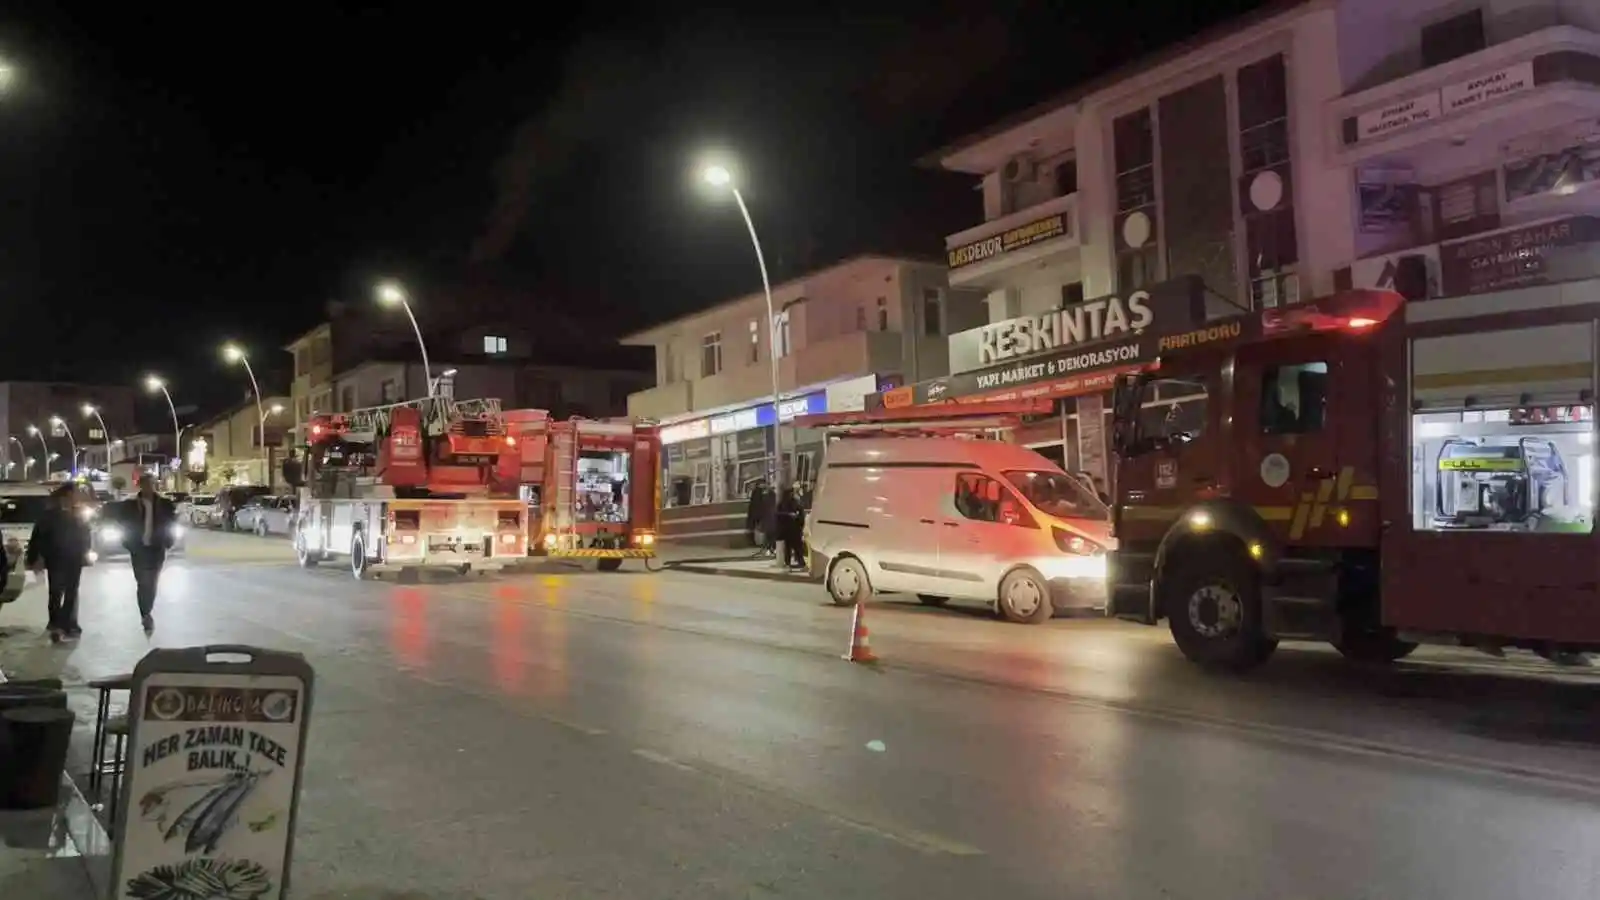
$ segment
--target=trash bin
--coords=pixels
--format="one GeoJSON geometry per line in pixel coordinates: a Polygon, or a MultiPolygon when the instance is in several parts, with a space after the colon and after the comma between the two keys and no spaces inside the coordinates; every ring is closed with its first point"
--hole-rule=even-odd
{"type": "Polygon", "coordinates": [[[65,709],[67,705],[66,695],[57,682],[55,686],[51,686],[46,683],[32,683],[6,682],[0,684],[0,713],[17,708],[44,707],[65,709]]]}
{"type": "Polygon", "coordinates": [[[40,705],[14,708],[0,712],[0,728],[8,733],[8,758],[3,771],[9,774],[9,784],[1,784],[0,809],[38,809],[54,806],[58,800],[76,714],[64,708],[40,705]]]}

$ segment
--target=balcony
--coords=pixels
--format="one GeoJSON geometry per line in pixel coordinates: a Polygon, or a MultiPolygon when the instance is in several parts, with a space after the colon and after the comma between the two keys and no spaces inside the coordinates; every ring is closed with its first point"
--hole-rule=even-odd
{"type": "Polygon", "coordinates": [[[1535,133],[1582,117],[1600,115],[1600,36],[1572,26],[1555,25],[1331,102],[1329,117],[1336,136],[1335,162],[1346,165],[1382,160],[1406,161],[1412,154],[1463,147],[1474,134],[1495,145],[1509,136],[1535,133]]]}
{"type": "Polygon", "coordinates": [[[1078,219],[1078,195],[1073,192],[945,237],[950,269],[949,279],[951,287],[984,287],[1001,272],[1067,251],[1076,252],[1082,242],[1078,219]]]}
{"type": "Polygon", "coordinates": [[[677,381],[630,394],[628,398],[627,407],[629,416],[659,420],[681,415],[691,409],[691,381],[677,381]]]}
{"type": "MultiPolygon", "coordinates": [[[[865,331],[851,333],[810,344],[780,361],[780,377],[783,390],[787,392],[848,378],[874,373],[899,372],[903,357],[903,335],[899,332],[865,331]]],[[[770,387],[764,393],[770,394],[770,387]]]]}

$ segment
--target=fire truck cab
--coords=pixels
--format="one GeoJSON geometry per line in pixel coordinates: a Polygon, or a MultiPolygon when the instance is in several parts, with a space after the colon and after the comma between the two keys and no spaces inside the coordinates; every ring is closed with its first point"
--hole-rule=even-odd
{"type": "MultiPolygon", "coordinates": [[[[617,571],[625,559],[643,559],[649,569],[656,557],[661,449],[659,430],[654,424],[626,418],[553,420],[538,410],[517,410],[506,413],[514,437],[522,451],[516,465],[517,479],[527,490],[533,522],[529,555],[596,560],[600,571],[617,571]]],[[[509,469],[501,469],[502,478],[510,475],[509,469]]]]}
{"type": "Polygon", "coordinates": [[[1593,594],[1595,564],[1592,389],[1599,304],[1579,305],[1536,290],[1493,298],[1463,297],[1409,303],[1389,292],[1352,291],[1308,303],[1209,322],[1204,337],[1162,354],[1157,367],[1119,378],[1114,394],[1113,444],[1118,460],[1113,513],[1117,545],[1110,562],[1113,615],[1153,625],[1164,617],[1181,652],[1201,666],[1239,671],[1266,661],[1281,639],[1328,641],[1349,659],[1392,662],[1426,641],[1490,650],[1519,646],[1552,658],[1600,649],[1600,611],[1593,594]],[[1176,423],[1148,401],[1171,382],[1204,398],[1204,412],[1176,423]],[[1559,402],[1563,415],[1542,412],[1559,402]]]}
{"type": "Polygon", "coordinates": [[[498,570],[526,555],[528,515],[522,502],[499,494],[494,476],[506,456],[516,454],[515,439],[506,434],[497,400],[426,399],[314,418],[307,423],[304,460],[285,464],[285,478],[300,489],[300,507],[293,533],[296,556],[303,567],[346,556],[357,580],[390,570],[406,575],[425,568],[447,568],[463,573],[498,570]]]}

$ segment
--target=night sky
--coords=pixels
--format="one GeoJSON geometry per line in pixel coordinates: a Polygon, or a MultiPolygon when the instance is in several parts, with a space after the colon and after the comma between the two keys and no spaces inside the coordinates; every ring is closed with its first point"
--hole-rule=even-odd
{"type": "Polygon", "coordinates": [[[315,324],[327,299],[362,300],[374,276],[391,273],[429,283],[479,279],[527,288],[530,305],[584,309],[613,334],[759,288],[758,277],[736,209],[701,190],[692,175],[708,150],[732,154],[778,280],[857,251],[941,252],[943,234],[978,223],[982,206],[969,178],[916,170],[912,161],[947,142],[1255,3],[1228,0],[1180,14],[1153,0],[1113,4],[1007,3],[841,4],[807,13],[629,12],[620,5],[600,5],[589,22],[527,7],[474,6],[453,19],[438,5],[404,13],[345,11],[326,3],[209,20],[108,7],[70,17],[43,3],[34,15],[0,20],[0,51],[19,68],[18,88],[0,103],[0,379],[52,378],[130,383],[146,370],[167,372],[180,403],[214,404],[239,397],[238,377],[218,363],[217,346],[230,337],[252,348],[264,379],[271,359],[287,375],[283,341],[315,324]]]}

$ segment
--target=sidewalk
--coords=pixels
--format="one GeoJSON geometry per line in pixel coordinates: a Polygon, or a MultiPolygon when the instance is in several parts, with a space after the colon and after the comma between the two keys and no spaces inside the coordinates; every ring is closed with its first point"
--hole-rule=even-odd
{"type": "MultiPolygon", "coordinates": [[[[63,900],[93,900],[99,896],[92,875],[104,882],[112,848],[107,835],[70,776],[63,773],[60,799],[55,808],[32,811],[0,811],[0,897],[63,900]]],[[[69,704],[78,712],[77,728],[93,727],[85,717],[83,704],[71,692],[84,689],[84,681],[71,664],[68,652],[51,644],[44,630],[47,597],[42,585],[28,587],[17,601],[0,607],[0,681],[59,677],[69,692],[69,704]]]]}

